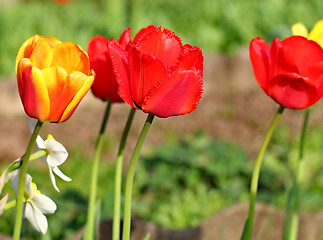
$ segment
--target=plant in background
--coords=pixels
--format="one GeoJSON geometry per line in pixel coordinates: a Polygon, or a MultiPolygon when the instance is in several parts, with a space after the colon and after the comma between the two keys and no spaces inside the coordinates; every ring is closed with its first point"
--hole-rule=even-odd
{"type": "Polygon", "coordinates": [[[183,45],[179,37],[169,30],[153,26],[149,26],[140,30],[134,38],[133,42],[126,50],[121,48],[118,44],[112,44],[109,46],[112,62],[119,86],[119,94],[123,99],[127,103],[134,109],[139,109],[148,114],[147,118],[137,142],[131,158],[126,180],[125,193],[125,203],[123,233],[122,240],[128,240],[130,237],[131,211],[131,200],[133,180],[137,161],[145,138],[151,125],[155,115],[163,118],[167,117],[187,114],[195,110],[201,97],[203,81],[203,58],[202,53],[198,46],[193,46],[188,44],[183,45]]]}
{"type": "MultiPolygon", "coordinates": [[[[284,225],[284,240],[296,240],[298,233],[299,216],[300,202],[300,191],[301,179],[300,179],[302,172],[304,161],[304,148],[307,129],[309,114],[310,116],[310,109],[306,109],[300,141],[299,148],[299,154],[295,172],[293,175],[293,183],[289,193],[287,202],[286,207],[286,215],[284,225]]],[[[323,44],[323,20],[319,20],[315,25],[310,33],[302,23],[297,23],[292,26],[292,31],[293,35],[303,36],[309,39],[318,43],[322,48],[323,44]]]]}
{"type": "MultiPolygon", "coordinates": [[[[30,207],[23,207],[26,200],[25,191],[25,178],[29,179],[27,172],[28,164],[31,159],[31,154],[34,144],[38,140],[38,147],[42,149],[36,153],[37,157],[41,157],[47,154],[46,161],[49,166],[51,178],[55,188],[56,184],[52,174],[52,170],[62,176],[58,170],[57,166],[64,162],[67,156],[67,152],[62,151],[66,149],[52,140],[40,141],[38,134],[42,126],[44,121],[56,123],[64,122],[69,119],[84,96],[88,91],[93,83],[94,77],[90,70],[90,64],[88,56],[77,44],[70,42],[63,43],[54,37],[44,37],[39,35],[35,35],[26,40],[20,48],[17,55],[16,62],[17,81],[20,97],[25,111],[28,116],[38,120],[36,125],[33,129],[31,137],[25,153],[19,162],[15,162],[9,168],[2,179],[1,185],[8,180],[8,175],[13,172],[20,172],[10,178],[14,181],[16,187],[17,201],[15,205],[17,206],[15,224],[13,235],[13,239],[20,239],[22,220],[22,216],[31,216],[30,209],[34,209],[39,216],[34,219],[29,218],[35,228],[43,233],[47,230],[47,225],[39,225],[39,221],[43,222],[42,218],[39,213],[51,213],[55,211],[52,206],[49,210],[38,201],[39,205],[35,203],[40,199],[37,191],[28,191],[30,207]]],[[[44,201],[48,204],[53,205],[50,201],[44,201]]]]}
{"type": "Polygon", "coordinates": [[[258,83],[265,93],[280,105],[278,110],[270,126],[262,144],[256,160],[251,182],[250,193],[250,202],[248,218],[246,222],[243,234],[241,239],[251,239],[253,221],[260,169],[263,157],[269,141],[280,117],[285,108],[300,109],[308,108],[320,100],[323,94],[323,50],[318,43],[312,41],[300,36],[292,36],[282,40],[274,39],[271,46],[259,37],[252,40],[249,47],[250,57],[256,79],[258,83]]]}
{"type": "Polygon", "coordinates": [[[238,202],[245,202],[248,198],[249,177],[252,169],[251,160],[250,162],[245,151],[236,144],[228,141],[215,140],[204,132],[197,132],[194,134],[179,134],[173,139],[165,143],[150,151],[142,157],[142,162],[138,165],[136,177],[134,183],[136,187],[133,192],[134,214],[138,217],[158,224],[168,229],[179,230],[190,228],[198,226],[208,217],[215,212],[238,202]]]}
{"type": "MultiPolygon", "coordinates": [[[[130,28],[126,28],[118,40],[114,40],[113,38],[109,40],[101,36],[96,36],[89,41],[87,51],[89,55],[91,69],[95,70],[96,77],[91,89],[94,96],[104,101],[107,101],[107,104],[100,130],[96,143],[96,147],[91,176],[91,189],[89,198],[88,215],[86,226],[85,239],[89,240],[95,238],[94,224],[95,216],[95,207],[97,191],[97,183],[100,155],[102,146],[102,142],[112,103],[123,102],[123,100],[118,93],[118,86],[113,69],[112,61],[110,58],[111,52],[109,48],[110,45],[114,44],[124,50],[126,50],[131,42],[131,33],[130,28]]],[[[120,144],[118,153],[115,177],[115,201],[113,227],[113,239],[119,239],[120,210],[121,188],[122,169],[123,159],[123,153],[127,137],[134,115],[134,109],[131,109],[129,115],[120,144]]]]}

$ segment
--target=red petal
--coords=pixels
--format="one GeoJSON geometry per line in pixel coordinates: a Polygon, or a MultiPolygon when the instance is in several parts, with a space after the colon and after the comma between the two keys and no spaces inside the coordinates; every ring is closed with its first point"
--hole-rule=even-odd
{"type": "Polygon", "coordinates": [[[136,44],[139,40],[140,42],[141,38],[147,34],[151,33],[150,32],[155,30],[156,28],[155,26],[151,25],[147,26],[146,28],[142,28],[136,35],[134,38],[133,43],[136,44]]]}
{"type": "Polygon", "coordinates": [[[154,56],[160,59],[163,63],[163,64],[169,68],[174,67],[178,62],[181,55],[183,51],[183,47],[180,39],[172,32],[166,29],[165,28],[162,32],[160,27],[152,29],[149,33],[142,36],[140,40],[134,45],[144,53],[154,56]]]}
{"type": "Polygon", "coordinates": [[[299,73],[302,75],[307,72],[307,69],[318,62],[323,60],[323,51],[320,45],[313,41],[309,40],[306,38],[299,36],[292,36],[282,41],[283,49],[284,50],[288,51],[289,54],[294,57],[294,61],[299,69],[299,73]]]}
{"type": "Polygon", "coordinates": [[[166,70],[163,64],[158,59],[146,54],[143,54],[135,48],[131,48],[129,52],[130,85],[131,93],[133,101],[137,103],[138,106],[141,106],[145,97],[155,86],[159,82],[164,78],[165,78],[166,70]]]}
{"type": "Polygon", "coordinates": [[[98,98],[105,100],[109,100],[113,102],[121,102],[123,101],[119,95],[117,91],[118,91],[118,86],[109,54],[108,44],[109,44],[115,40],[106,40],[104,37],[98,36],[93,38],[89,41],[88,48],[88,52],[90,60],[90,66],[95,72],[95,79],[94,83],[91,88],[94,95],[98,98]]]}
{"type": "Polygon", "coordinates": [[[249,51],[250,57],[254,72],[255,77],[257,81],[261,88],[265,90],[267,84],[269,72],[269,62],[270,48],[268,44],[265,41],[258,37],[252,40],[249,47],[249,51]]]}
{"type": "Polygon", "coordinates": [[[130,28],[126,28],[128,29],[125,29],[123,33],[121,35],[119,40],[118,41],[119,44],[125,48],[126,48],[131,41],[131,32],[130,28]]]}
{"type": "Polygon", "coordinates": [[[202,79],[203,75],[203,57],[202,52],[198,46],[194,46],[188,44],[184,45],[184,51],[182,56],[180,59],[178,70],[193,70],[197,72],[202,79]]]}
{"type": "Polygon", "coordinates": [[[113,68],[119,88],[118,87],[118,92],[121,98],[132,107],[135,107],[133,103],[131,92],[130,90],[129,73],[128,52],[121,48],[120,45],[114,42],[111,42],[108,47],[109,49],[109,54],[113,67],[113,68]]]}
{"type": "Polygon", "coordinates": [[[95,37],[90,39],[90,40],[88,43],[87,52],[89,56],[90,62],[99,57],[100,59],[103,55],[105,58],[104,54],[108,51],[108,47],[107,46],[108,40],[102,36],[97,36],[95,37]]]}
{"type": "Polygon", "coordinates": [[[49,113],[50,109],[50,101],[44,78],[40,70],[37,68],[31,66],[31,62],[28,58],[24,58],[19,61],[17,68],[17,81],[20,97],[24,107],[26,114],[31,117],[40,120],[41,122],[45,121],[49,113]]]}
{"type": "Polygon", "coordinates": [[[191,112],[196,109],[197,106],[201,97],[202,89],[202,79],[193,71],[178,71],[168,78],[158,84],[149,94],[145,99],[144,103],[142,107],[143,111],[149,113],[153,114],[159,117],[166,117],[179,115],[183,115],[191,112]]]}
{"type": "Polygon", "coordinates": [[[284,107],[294,109],[303,109],[308,107],[314,104],[323,96],[319,93],[317,88],[312,85],[307,83],[306,79],[304,79],[300,76],[296,74],[291,74],[285,75],[278,75],[271,80],[268,86],[268,95],[274,99],[277,103],[284,107]]]}
{"type": "Polygon", "coordinates": [[[310,84],[317,88],[318,90],[318,95],[323,96],[323,61],[320,62],[314,65],[308,69],[308,73],[307,76],[310,81],[309,85],[310,84]]]}

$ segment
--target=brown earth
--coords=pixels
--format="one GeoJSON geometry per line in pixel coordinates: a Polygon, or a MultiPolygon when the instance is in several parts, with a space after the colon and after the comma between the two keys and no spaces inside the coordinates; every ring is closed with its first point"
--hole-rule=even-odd
{"type": "MultiPolygon", "coordinates": [[[[143,151],[161,143],[167,138],[166,132],[185,132],[192,133],[198,130],[203,130],[209,134],[215,139],[228,139],[236,142],[246,149],[252,159],[257,152],[268,126],[278,107],[276,103],[266,96],[255,81],[249,59],[247,49],[243,49],[235,56],[224,56],[208,54],[205,57],[205,80],[204,93],[199,106],[196,111],[186,116],[172,117],[165,119],[156,118],[148,135],[143,151]]],[[[16,159],[23,154],[29,139],[29,134],[25,119],[26,117],[19,98],[15,77],[0,81],[0,161],[16,159]]],[[[41,133],[43,137],[50,133],[68,149],[78,144],[88,155],[92,157],[95,138],[99,128],[105,106],[105,104],[88,94],[79,106],[72,118],[63,124],[52,124],[46,123],[41,133]]],[[[201,233],[200,240],[232,240],[239,239],[248,210],[247,205],[237,205],[219,212],[204,222],[200,229],[201,233]]],[[[256,214],[254,239],[265,240],[282,239],[282,232],[283,212],[270,206],[258,205],[256,214]]],[[[111,116],[108,123],[107,132],[115,142],[115,146],[109,154],[115,156],[118,143],[129,109],[126,104],[115,104],[112,108],[111,116]]],[[[323,214],[319,213],[313,215],[303,214],[301,219],[299,240],[322,239],[323,214]]],[[[296,137],[299,132],[303,116],[301,111],[285,110],[280,122],[291,126],[292,132],[296,137]]],[[[145,119],[145,114],[137,110],[126,151],[127,160],[145,119]]],[[[319,125],[323,116],[323,108],[322,103],[318,103],[311,116],[310,125],[319,125]]],[[[158,240],[152,236],[151,240],[158,240]]]]}

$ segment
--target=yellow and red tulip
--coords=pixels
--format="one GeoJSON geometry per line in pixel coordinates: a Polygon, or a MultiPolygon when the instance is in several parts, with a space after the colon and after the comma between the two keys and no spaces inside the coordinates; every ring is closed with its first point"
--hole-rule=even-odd
{"type": "Polygon", "coordinates": [[[42,122],[46,121],[58,123],[69,119],[84,96],[88,91],[93,83],[94,77],[90,69],[90,64],[88,56],[78,45],[72,42],[62,42],[53,37],[44,37],[39,35],[35,35],[25,41],[18,51],[16,62],[16,69],[19,92],[26,114],[31,117],[37,119],[42,122]]]}

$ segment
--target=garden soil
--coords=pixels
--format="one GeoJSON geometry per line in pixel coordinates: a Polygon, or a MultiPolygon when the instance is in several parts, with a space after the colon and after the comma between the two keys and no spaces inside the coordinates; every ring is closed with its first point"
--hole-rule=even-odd
{"type": "MultiPolygon", "coordinates": [[[[166,141],[172,134],[191,133],[198,131],[204,131],[215,139],[234,141],[244,148],[249,155],[250,159],[254,159],[260,146],[267,129],[278,107],[259,87],[254,77],[248,54],[248,50],[243,48],[235,56],[225,56],[206,53],[204,63],[204,92],[198,108],[190,114],[183,116],[172,117],[165,119],[155,118],[142,152],[144,152],[166,141]]],[[[0,161],[12,161],[22,156],[27,145],[30,135],[26,121],[26,117],[18,93],[15,76],[0,80],[0,161]]],[[[68,121],[60,124],[45,123],[41,133],[44,139],[49,132],[68,149],[80,146],[85,155],[93,156],[94,145],[96,136],[99,130],[105,106],[105,102],[95,99],[90,92],[83,100],[74,114],[68,121]]],[[[237,205],[217,213],[203,223],[200,229],[201,233],[199,239],[204,240],[232,240],[239,239],[248,210],[247,205],[237,205]]],[[[281,239],[283,218],[283,212],[270,206],[258,205],[257,209],[255,233],[253,239],[281,239]]],[[[115,159],[120,137],[130,108],[125,104],[114,104],[106,131],[111,145],[111,150],[103,154],[103,159],[115,159]]],[[[300,228],[301,234],[299,239],[311,240],[322,239],[321,230],[323,223],[323,214],[319,213],[312,215],[302,214],[300,228]],[[308,222],[309,216],[315,217],[308,222]]],[[[298,137],[303,119],[303,111],[286,110],[280,120],[280,124],[286,124],[290,126],[292,136],[298,137]]],[[[146,116],[143,112],[137,111],[129,137],[126,150],[125,159],[128,160],[146,116]]],[[[313,110],[310,121],[310,126],[321,125],[323,117],[323,105],[320,101],[313,110]]]]}

